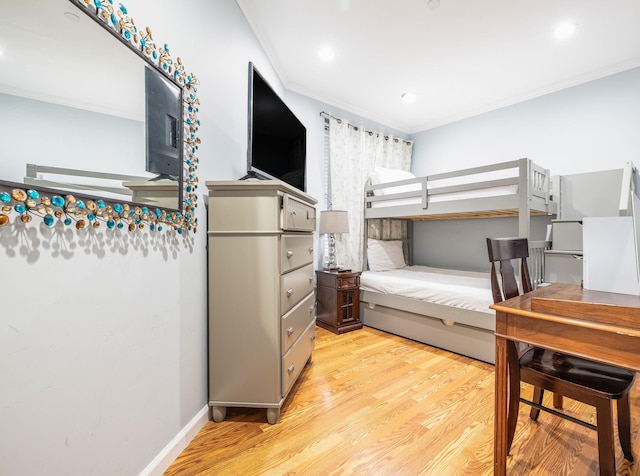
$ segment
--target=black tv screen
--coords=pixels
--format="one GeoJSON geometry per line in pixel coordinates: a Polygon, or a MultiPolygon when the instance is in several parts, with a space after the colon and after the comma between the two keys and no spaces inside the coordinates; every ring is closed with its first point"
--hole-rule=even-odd
{"type": "Polygon", "coordinates": [[[145,112],[146,146],[146,171],[159,174],[159,178],[166,178],[178,181],[182,169],[181,150],[182,145],[181,134],[181,106],[180,89],[166,79],[158,72],[149,67],[145,67],[145,112]]]}
{"type": "Polygon", "coordinates": [[[248,176],[260,178],[281,180],[302,191],[306,191],[306,129],[250,62],[249,67],[248,153],[248,176]]]}

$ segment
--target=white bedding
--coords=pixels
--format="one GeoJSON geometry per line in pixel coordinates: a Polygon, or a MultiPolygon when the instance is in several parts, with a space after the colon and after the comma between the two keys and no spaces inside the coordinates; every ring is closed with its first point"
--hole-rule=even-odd
{"type": "Polygon", "coordinates": [[[366,271],[361,274],[361,289],[396,295],[464,309],[482,312],[489,314],[495,313],[489,307],[493,302],[489,273],[472,272],[435,268],[423,266],[408,266],[400,269],[378,272],[366,271]]]}

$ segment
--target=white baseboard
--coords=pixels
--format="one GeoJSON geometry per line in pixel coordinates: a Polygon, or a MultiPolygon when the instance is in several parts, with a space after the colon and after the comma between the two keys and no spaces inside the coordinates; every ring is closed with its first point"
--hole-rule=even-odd
{"type": "Polygon", "coordinates": [[[147,466],[138,476],[161,476],[171,464],[187,446],[199,431],[205,426],[209,419],[208,404],[196,414],[192,419],[163,449],[147,466]]]}

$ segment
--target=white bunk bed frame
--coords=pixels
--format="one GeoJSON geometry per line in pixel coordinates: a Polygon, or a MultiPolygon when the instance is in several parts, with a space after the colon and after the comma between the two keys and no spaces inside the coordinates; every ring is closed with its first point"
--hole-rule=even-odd
{"type": "MultiPolygon", "coordinates": [[[[640,221],[640,218],[637,218],[640,214],[638,209],[640,204],[640,175],[637,169],[632,162],[627,162],[623,170],[622,183],[619,206],[619,216],[634,216],[634,220],[640,221]]],[[[640,233],[640,229],[636,229],[636,234],[640,233]]]]}
{"type": "Polygon", "coordinates": [[[365,219],[390,218],[417,220],[432,220],[476,218],[519,217],[519,237],[530,237],[530,215],[556,215],[558,206],[551,198],[551,179],[549,170],[536,165],[529,158],[522,159],[399,181],[365,186],[365,219]],[[431,197],[447,194],[460,193],[473,193],[479,190],[516,185],[518,193],[443,201],[432,201],[431,197]],[[419,189],[413,191],[380,195],[375,195],[375,191],[397,186],[415,185],[419,183],[419,189]],[[510,170],[518,173],[510,177],[486,180],[479,176],[483,174],[493,174],[510,170]],[[415,203],[378,207],[374,205],[394,200],[411,200],[415,203]],[[438,185],[437,182],[447,179],[467,181],[467,183],[455,185],[438,185]]]}
{"type": "MultiPolygon", "coordinates": [[[[549,170],[542,168],[525,158],[513,161],[388,183],[367,186],[365,193],[365,220],[378,219],[434,220],[507,217],[518,217],[519,236],[530,238],[530,216],[557,214],[557,204],[551,198],[551,183],[549,170]],[[430,198],[442,194],[474,191],[488,188],[517,185],[517,193],[503,195],[430,202],[430,198]],[[487,180],[482,179],[461,185],[438,186],[432,182],[445,179],[468,179],[482,174],[516,168],[518,173],[513,177],[487,180]],[[421,185],[419,190],[392,194],[374,195],[374,190],[417,183],[421,185]],[[416,203],[393,206],[374,207],[375,203],[387,200],[420,198],[416,203]]],[[[495,363],[495,315],[412,299],[363,289],[360,296],[362,321],[365,325],[487,362],[495,363]]],[[[530,241],[530,254],[529,265],[534,286],[542,282],[544,275],[544,250],[550,246],[549,241],[530,241]]]]}

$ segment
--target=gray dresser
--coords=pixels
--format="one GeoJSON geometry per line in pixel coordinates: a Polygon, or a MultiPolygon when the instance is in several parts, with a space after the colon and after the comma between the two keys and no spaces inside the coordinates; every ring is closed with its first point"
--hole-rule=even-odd
{"type": "Polygon", "coordinates": [[[306,363],[311,361],[315,338],[315,324],[313,262],[313,234],[316,224],[315,199],[281,181],[207,181],[206,185],[209,191],[208,227],[209,351],[209,403],[214,421],[223,421],[228,406],[266,408],[268,422],[274,425],[279,419],[281,406],[306,363]]]}

